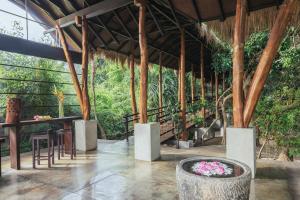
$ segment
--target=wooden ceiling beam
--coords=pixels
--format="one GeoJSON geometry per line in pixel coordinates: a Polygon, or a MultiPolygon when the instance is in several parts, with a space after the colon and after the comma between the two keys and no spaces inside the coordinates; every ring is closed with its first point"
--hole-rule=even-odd
{"type": "MultiPolygon", "coordinates": [[[[65,27],[71,25],[75,23],[75,16],[84,16],[84,14],[87,18],[87,19],[95,17],[112,11],[118,8],[120,8],[128,5],[132,3],[132,1],[130,0],[115,0],[113,1],[109,0],[105,0],[90,6],[77,11],[71,14],[61,18],[55,21],[61,26],[59,27],[65,27]]],[[[47,30],[46,32],[51,32],[56,30],[52,28],[52,29],[47,30]]]]}
{"type": "Polygon", "coordinates": [[[192,1],[194,8],[195,11],[198,19],[198,21],[200,24],[202,20],[199,8],[198,9],[198,5],[196,1],[197,0],[192,0],[192,1]]]}
{"type": "MultiPolygon", "coordinates": [[[[115,37],[115,36],[110,30],[107,26],[106,23],[103,23],[101,16],[98,16],[94,19],[96,19],[96,21],[100,23],[104,27],[105,31],[107,31],[109,35],[110,35],[114,42],[116,42],[119,46],[120,44],[119,40],[115,37]]],[[[90,4],[87,0],[83,1],[89,6],[90,6],[90,4]]]]}
{"type": "Polygon", "coordinates": [[[124,29],[131,39],[135,38],[133,36],[127,27],[124,23],[120,16],[118,12],[114,10],[113,12],[116,17],[116,18],[122,27],[124,29]]]}
{"type": "MultiPolygon", "coordinates": [[[[52,18],[56,18],[57,17],[55,13],[53,12],[52,11],[48,5],[44,4],[37,3],[36,1],[30,1],[34,4],[40,8],[45,12],[52,18]]],[[[70,31],[66,30],[65,31],[70,38],[72,38],[73,42],[79,47],[80,50],[81,48],[81,42],[78,40],[76,38],[70,31]]],[[[54,27],[54,31],[56,30],[54,27]]]]}
{"type": "Polygon", "coordinates": [[[221,16],[220,21],[224,21],[226,18],[224,11],[223,3],[222,0],[218,0],[218,5],[220,10],[221,16]]]}
{"type": "Polygon", "coordinates": [[[137,19],[132,10],[129,6],[126,6],[126,8],[134,22],[138,27],[138,23],[137,19]]]}
{"type": "Polygon", "coordinates": [[[173,4],[171,0],[168,0],[169,7],[173,16],[173,17],[175,20],[176,26],[179,28],[177,29],[181,29],[181,26],[179,21],[176,15],[175,9],[173,4]]]}
{"type": "Polygon", "coordinates": [[[101,36],[101,35],[96,33],[98,32],[90,25],[88,27],[89,29],[93,34],[96,38],[98,40],[103,44],[106,49],[108,49],[108,45],[107,44],[101,36]]]}
{"type": "MultiPolygon", "coordinates": [[[[152,2],[154,3],[151,3],[151,6],[156,10],[162,15],[166,18],[171,22],[177,26],[178,26],[178,23],[167,14],[166,13],[162,11],[163,10],[159,8],[156,3],[152,2]]],[[[186,29],[185,28],[185,32],[194,39],[196,40],[194,41],[200,42],[202,43],[197,36],[196,36],[192,33],[186,29]]]]}
{"type": "MultiPolygon", "coordinates": [[[[65,5],[58,1],[50,0],[49,0],[52,4],[56,6],[62,13],[64,16],[65,14],[65,16],[69,14],[69,12],[65,6],[65,5]]],[[[90,40],[89,43],[94,51],[95,49],[96,51],[96,48],[90,40]]],[[[77,31],[81,34],[81,32],[77,26],[74,26],[77,31]]],[[[92,32],[95,36],[96,36],[94,32],[92,32]]],[[[88,28],[90,28],[89,26],[88,24],[88,28]]]]}
{"type": "Polygon", "coordinates": [[[150,6],[147,6],[147,8],[151,16],[152,17],[157,28],[160,33],[161,37],[162,36],[164,35],[164,31],[162,27],[157,18],[153,12],[150,6]]]}

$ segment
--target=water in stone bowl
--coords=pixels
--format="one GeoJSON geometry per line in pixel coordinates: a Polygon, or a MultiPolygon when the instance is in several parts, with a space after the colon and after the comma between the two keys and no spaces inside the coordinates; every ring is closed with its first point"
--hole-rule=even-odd
{"type": "Polygon", "coordinates": [[[242,175],[244,172],[243,168],[239,166],[232,163],[216,160],[204,159],[206,160],[194,160],[184,163],[182,167],[186,171],[193,174],[200,176],[204,176],[218,178],[225,178],[236,177],[242,175]]]}

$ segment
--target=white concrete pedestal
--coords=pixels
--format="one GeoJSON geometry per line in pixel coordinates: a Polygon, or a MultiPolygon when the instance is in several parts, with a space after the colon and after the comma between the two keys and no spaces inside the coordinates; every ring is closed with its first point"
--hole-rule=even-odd
{"type": "Polygon", "coordinates": [[[161,157],[160,156],[160,124],[158,123],[150,123],[144,124],[136,123],[134,129],[134,133],[135,153],[135,159],[139,160],[148,161],[152,161],[156,160],[161,157]]]}
{"type": "Polygon", "coordinates": [[[82,151],[87,151],[97,149],[97,121],[93,120],[87,120],[89,121],[83,120],[76,120],[75,123],[75,135],[76,145],[76,149],[82,151]]]}
{"type": "Polygon", "coordinates": [[[227,128],[226,134],[227,136],[226,141],[227,139],[226,148],[226,156],[227,158],[239,161],[249,166],[251,170],[252,176],[252,178],[255,178],[256,168],[256,133],[254,128],[227,128]]]}

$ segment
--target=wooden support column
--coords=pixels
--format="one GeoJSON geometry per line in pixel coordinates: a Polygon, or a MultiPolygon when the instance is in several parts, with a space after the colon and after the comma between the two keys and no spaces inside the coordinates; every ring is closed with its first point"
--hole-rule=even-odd
{"type": "Polygon", "coordinates": [[[162,110],[163,104],[163,87],[162,82],[163,78],[162,73],[162,52],[160,52],[159,59],[159,84],[158,82],[159,88],[159,106],[160,110],[159,108],[160,116],[164,115],[163,114],[162,112],[163,108],[162,110]]]}
{"type": "Polygon", "coordinates": [[[86,16],[83,16],[82,19],[82,90],[83,110],[83,119],[85,120],[89,120],[90,118],[90,103],[88,91],[88,26],[86,16]]]}
{"type": "Polygon", "coordinates": [[[78,99],[80,106],[82,114],[83,112],[83,101],[81,88],[79,82],[77,75],[72,58],[68,49],[68,48],[64,33],[63,32],[59,25],[56,25],[56,29],[58,30],[59,36],[64,52],[68,65],[70,71],[73,84],[73,85],[75,89],[76,95],[78,99]]]}
{"type": "Polygon", "coordinates": [[[216,109],[215,111],[216,119],[217,119],[219,118],[218,107],[219,89],[219,82],[218,73],[219,72],[215,71],[215,105],[216,109]]]}
{"type": "Polygon", "coordinates": [[[177,73],[178,77],[178,103],[180,106],[181,102],[181,66],[180,57],[178,60],[178,69],[177,73]]]}
{"type": "Polygon", "coordinates": [[[138,122],[137,121],[136,119],[137,107],[136,103],[135,88],[135,68],[134,70],[135,65],[135,61],[134,57],[133,50],[131,51],[129,67],[130,67],[130,88],[131,104],[132,114],[134,114],[134,123],[138,122]]]}
{"type": "Polygon", "coordinates": [[[195,73],[194,66],[192,63],[192,67],[191,82],[191,93],[192,103],[196,102],[195,101],[195,73]]]}
{"type": "Polygon", "coordinates": [[[247,12],[246,11],[246,0],[237,0],[236,5],[235,28],[234,28],[233,51],[233,115],[234,127],[239,128],[244,127],[243,118],[243,96],[244,98],[243,89],[243,85],[244,63],[244,50],[245,28],[245,21],[247,12]]]}
{"type": "Polygon", "coordinates": [[[184,29],[182,29],[180,30],[180,34],[181,42],[180,40],[181,47],[180,51],[181,71],[181,92],[181,117],[183,125],[182,138],[184,141],[188,140],[188,135],[186,129],[186,103],[185,84],[185,70],[186,72],[185,65],[185,34],[184,29]]]}
{"type": "Polygon", "coordinates": [[[139,7],[139,42],[141,55],[140,64],[140,92],[139,107],[140,119],[140,123],[147,123],[147,89],[148,69],[148,53],[147,40],[145,30],[146,9],[147,0],[136,0],[134,1],[135,5],[139,7]]]}
{"type": "Polygon", "coordinates": [[[211,74],[210,73],[211,77],[210,83],[211,87],[211,96],[213,99],[214,94],[213,90],[214,91],[213,75],[211,74]]]}
{"type": "MultiPolygon", "coordinates": [[[[204,101],[205,101],[205,85],[204,70],[204,66],[205,68],[204,63],[205,65],[204,58],[204,46],[202,45],[201,44],[200,60],[200,68],[201,84],[201,100],[204,101]]],[[[203,119],[205,119],[205,108],[203,107],[201,111],[203,119]]]]}
{"type": "Polygon", "coordinates": [[[270,34],[270,37],[261,57],[252,81],[249,90],[245,105],[243,118],[245,127],[248,127],[250,122],[257,103],[258,101],[271,68],[272,64],[284,35],[284,33],[293,13],[293,11],[296,6],[297,0],[286,0],[281,6],[270,34]]]}
{"type": "Polygon", "coordinates": [[[225,72],[223,72],[222,75],[222,93],[226,92],[225,91],[225,86],[226,88],[225,83],[225,72]]]}

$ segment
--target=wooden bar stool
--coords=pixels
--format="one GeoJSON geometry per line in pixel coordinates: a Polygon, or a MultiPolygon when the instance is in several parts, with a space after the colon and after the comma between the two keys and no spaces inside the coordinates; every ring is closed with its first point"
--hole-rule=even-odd
{"type": "Polygon", "coordinates": [[[0,137],[0,177],[2,173],[1,172],[2,168],[1,170],[1,153],[2,155],[1,150],[1,144],[5,142],[5,138],[4,137],[0,137]]]}
{"type": "Polygon", "coordinates": [[[70,154],[72,160],[74,156],[75,158],[76,156],[75,138],[72,129],[61,129],[57,131],[57,136],[58,154],[58,158],[60,161],[60,157],[64,157],[64,153],[65,151],[70,154]],[[68,150],[67,149],[65,145],[65,137],[67,134],[67,138],[71,141],[71,146],[70,151],[68,150]]]}
{"type": "Polygon", "coordinates": [[[48,160],[48,168],[52,167],[51,166],[51,160],[53,165],[54,163],[54,134],[52,130],[51,129],[47,131],[47,133],[36,134],[32,136],[32,152],[33,164],[33,168],[36,168],[36,161],[37,159],[37,164],[40,165],[40,161],[43,160],[48,160]],[[47,141],[48,151],[47,155],[41,156],[40,153],[40,142],[43,141],[47,141]],[[36,149],[37,151],[37,156],[36,153],[36,149]]]}

